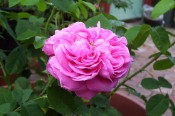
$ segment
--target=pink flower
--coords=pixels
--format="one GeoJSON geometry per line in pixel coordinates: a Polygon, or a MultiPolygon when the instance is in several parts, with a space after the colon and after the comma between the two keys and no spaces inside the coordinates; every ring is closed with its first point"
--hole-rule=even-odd
{"type": "Polygon", "coordinates": [[[88,99],[90,99],[98,93],[101,92],[108,92],[112,90],[117,84],[119,79],[124,77],[127,75],[132,59],[128,50],[127,46],[127,42],[125,37],[119,37],[111,31],[100,27],[100,23],[97,24],[97,27],[86,28],[83,22],[76,22],[68,27],[61,30],[57,30],[53,36],[46,40],[43,50],[49,57],[46,69],[52,76],[59,80],[61,87],[73,92],[78,96],[88,99]]]}

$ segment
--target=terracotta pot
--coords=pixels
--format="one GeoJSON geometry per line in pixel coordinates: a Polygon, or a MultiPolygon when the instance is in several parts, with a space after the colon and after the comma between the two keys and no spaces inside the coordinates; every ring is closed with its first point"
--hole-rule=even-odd
{"type": "Polygon", "coordinates": [[[128,95],[128,93],[124,92],[117,92],[116,94],[112,96],[110,100],[110,104],[119,111],[122,115],[123,116],[146,116],[146,112],[144,106],[144,104],[140,103],[142,102],[139,102],[137,97],[128,95]]]}

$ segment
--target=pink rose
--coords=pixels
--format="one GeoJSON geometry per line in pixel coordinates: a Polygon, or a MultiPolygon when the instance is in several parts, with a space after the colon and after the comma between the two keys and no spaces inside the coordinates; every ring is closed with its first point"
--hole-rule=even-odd
{"type": "Polygon", "coordinates": [[[90,99],[98,93],[101,92],[108,92],[112,90],[117,84],[119,79],[124,77],[127,75],[132,59],[128,50],[127,46],[127,42],[125,37],[119,37],[111,31],[100,27],[100,23],[97,24],[97,27],[86,28],[83,22],[76,22],[68,27],[61,30],[57,30],[54,35],[47,39],[43,48],[43,51],[50,57],[48,61],[46,69],[52,76],[59,80],[61,87],[74,92],[78,96],[88,99],[90,99]]]}

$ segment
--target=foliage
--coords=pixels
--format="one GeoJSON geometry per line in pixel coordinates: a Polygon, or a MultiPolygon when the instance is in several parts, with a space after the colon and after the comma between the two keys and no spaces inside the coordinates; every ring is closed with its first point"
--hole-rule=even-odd
{"type": "MultiPolygon", "coordinates": [[[[46,39],[47,38],[54,33],[54,30],[63,28],[74,22],[80,21],[85,22],[86,26],[89,27],[96,25],[99,20],[103,28],[109,29],[120,36],[125,36],[128,41],[128,47],[132,54],[136,54],[133,52],[143,45],[150,34],[156,48],[161,52],[159,52],[150,56],[151,60],[142,67],[132,75],[128,75],[111,93],[112,96],[122,85],[126,87],[138,96],[145,99],[146,109],[147,114],[151,116],[160,116],[169,108],[171,109],[173,116],[175,113],[175,105],[169,97],[168,95],[160,94],[156,94],[148,99],[131,88],[125,85],[127,81],[133,78],[151,64],[154,63],[153,66],[154,70],[163,70],[171,68],[175,65],[175,59],[168,50],[175,44],[175,42],[170,43],[169,36],[175,37],[175,35],[167,31],[162,27],[154,27],[144,24],[134,26],[128,29],[124,27],[123,23],[113,16],[109,14],[105,14],[95,7],[91,2],[80,0],[25,0],[8,0],[3,2],[0,0],[2,4],[0,12],[0,29],[2,33],[0,33],[0,43],[2,40],[13,41],[14,45],[13,48],[8,48],[8,45],[0,49],[0,64],[2,75],[0,78],[4,78],[8,86],[7,88],[0,87],[0,115],[11,116],[24,116],[65,115],[101,115],[114,115],[118,116],[121,114],[110,105],[108,99],[109,94],[100,93],[88,102],[61,88],[55,79],[49,75],[44,71],[46,66],[45,65],[47,58],[43,53],[41,49],[46,39]],[[43,78],[31,86],[28,78],[31,70],[34,71],[43,78]],[[16,80],[13,82],[9,81],[15,73],[16,80]],[[165,59],[159,59],[160,56],[165,56],[165,59]],[[29,74],[25,71],[29,71],[29,74]]],[[[141,83],[142,87],[149,90],[156,89],[161,89],[161,87],[168,88],[172,88],[172,85],[163,77],[161,76],[156,79],[152,77],[143,79],[141,83]]],[[[155,7],[151,16],[155,18],[175,7],[175,3],[174,0],[161,0],[155,7]]],[[[100,0],[96,1],[100,4],[100,0]]]]}

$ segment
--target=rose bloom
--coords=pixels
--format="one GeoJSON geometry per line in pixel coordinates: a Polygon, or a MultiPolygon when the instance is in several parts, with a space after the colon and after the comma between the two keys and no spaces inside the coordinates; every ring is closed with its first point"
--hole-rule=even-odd
{"type": "Polygon", "coordinates": [[[97,27],[86,28],[85,24],[81,22],[76,22],[64,29],[55,31],[55,34],[45,41],[44,45],[43,50],[49,57],[46,69],[52,76],[59,80],[61,87],[69,91],[75,92],[76,95],[82,97],[86,99],[90,99],[98,93],[101,92],[108,92],[112,90],[117,84],[120,78],[122,78],[126,76],[130,67],[132,59],[130,55],[129,51],[127,47],[127,42],[125,37],[119,37],[111,31],[100,27],[100,22],[98,22],[97,27]]]}

